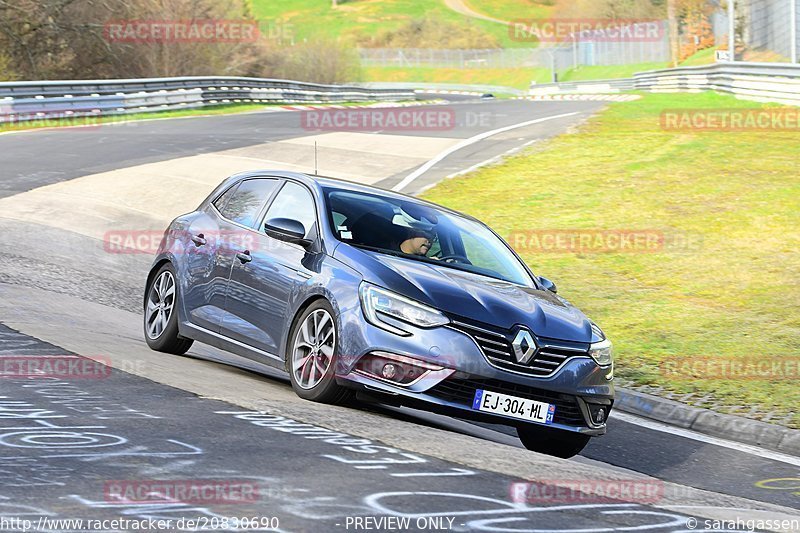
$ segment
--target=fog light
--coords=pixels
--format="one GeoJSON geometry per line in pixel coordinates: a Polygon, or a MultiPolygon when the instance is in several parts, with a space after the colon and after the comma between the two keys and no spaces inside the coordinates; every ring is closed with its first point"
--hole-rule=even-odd
{"type": "Polygon", "coordinates": [[[397,375],[398,371],[397,367],[393,364],[390,363],[383,366],[381,373],[382,377],[386,379],[394,379],[397,375]]]}
{"type": "Polygon", "coordinates": [[[355,365],[355,372],[391,382],[396,385],[405,386],[411,385],[429,373],[444,370],[444,367],[421,360],[405,356],[383,352],[373,352],[362,357],[355,365]]]}
{"type": "Polygon", "coordinates": [[[590,418],[592,423],[596,425],[602,425],[606,423],[611,407],[610,405],[588,403],[589,412],[590,418]]]}

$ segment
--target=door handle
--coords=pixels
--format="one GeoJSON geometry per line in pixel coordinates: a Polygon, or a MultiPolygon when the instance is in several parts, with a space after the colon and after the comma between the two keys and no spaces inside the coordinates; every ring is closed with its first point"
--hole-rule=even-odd
{"type": "Polygon", "coordinates": [[[203,233],[190,237],[192,241],[197,247],[204,246],[207,242],[205,238],[203,233]]]}
{"type": "Polygon", "coordinates": [[[236,254],[237,259],[243,264],[247,263],[251,261],[252,261],[252,257],[248,249],[243,252],[240,252],[236,254]]]}

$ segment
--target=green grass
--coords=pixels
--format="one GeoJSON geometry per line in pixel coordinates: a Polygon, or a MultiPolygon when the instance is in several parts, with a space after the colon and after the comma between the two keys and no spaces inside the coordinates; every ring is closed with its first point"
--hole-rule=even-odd
{"type": "Polygon", "coordinates": [[[508,21],[513,21],[519,19],[536,19],[547,18],[553,15],[555,1],[517,0],[467,0],[465,3],[475,11],[482,14],[501,20],[508,21]]]}
{"type": "Polygon", "coordinates": [[[442,0],[340,0],[340,5],[335,9],[331,7],[331,0],[250,0],[254,17],[272,23],[289,24],[296,41],[321,36],[335,38],[339,37],[355,41],[364,36],[375,35],[386,30],[396,29],[409,21],[430,16],[461,25],[471,24],[480,28],[497,38],[503,47],[530,47],[532,44],[511,40],[506,26],[494,22],[478,20],[458,13],[447,8],[442,0]]]}
{"type": "Polygon", "coordinates": [[[715,53],[716,49],[712,47],[700,51],[690,56],[681,63],[681,66],[695,66],[715,63],[715,53]]]}
{"type": "Polygon", "coordinates": [[[794,427],[800,427],[800,393],[795,380],[723,380],[698,377],[684,379],[664,374],[661,365],[677,357],[721,357],[733,360],[750,357],[766,360],[800,356],[797,340],[800,336],[800,186],[797,153],[800,132],[664,132],[659,125],[660,111],[673,108],[704,109],[758,107],[724,94],[704,94],[648,95],[636,102],[614,104],[575,133],[559,136],[545,145],[469,175],[446,181],[424,194],[426,198],[479,217],[507,237],[515,231],[601,229],[657,230],[666,234],[694,238],[700,247],[664,250],[654,253],[544,253],[520,247],[519,251],[535,272],[555,280],[562,294],[601,325],[615,344],[618,377],[637,384],[659,386],[678,393],[709,394],[743,415],[754,405],[761,412],[773,412],[794,427]]]}
{"type": "Polygon", "coordinates": [[[368,67],[363,69],[364,78],[369,81],[445,83],[498,85],[520,89],[527,89],[532,80],[542,83],[550,81],[550,71],[546,69],[518,68],[491,68],[469,69],[417,67],[410,68],[396,67],[368,67]]]}
{"type": "Polygon", "coordinates": [[[602,66],[584,66],[562,72],[559,76],[559,81],[572,81],[595,80],[632,77],[634,73],[655,69],[665,68],[669,65],[666,62],[662,63],[643,63],[624,65],[602,66]]]}
{"type": "MultiPolygon", "coordinates": [[[[368,81],[415,82],[500,85],[520,89],[527,89],[532,81],[539,83],[550,83],[552,79],[551,71],[546,68],[477,68],[471,69],[416,67],[368,67],[363,69],[364,78],[368,81]]],[[[559,72],[559,81],[574,81],[631,77],[635,72],[666,67],[666,63],[643,63],[632,65],[589,67],[582,67],[559,72]]]]}

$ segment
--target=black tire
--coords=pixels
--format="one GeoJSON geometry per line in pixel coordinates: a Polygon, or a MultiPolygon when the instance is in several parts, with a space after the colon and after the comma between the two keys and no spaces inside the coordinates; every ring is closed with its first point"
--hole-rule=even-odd
{"type": "Polygon", "coordinates": [[[183,355],[189,350],[194,341],[179,335],[178,324],[178,314],[179,294],[175,272],[171,264],[167,263],[160,268],[153,277],[146,290],[143,311],[143,329],[145,339],[149,347],[153,350],[177,355],[183,355]],[[148,303],[157,297],[154,292],[154,285],[161,279],[165,272],[168,272],[172,279],[174,290],[171,298],[165,298],[166,303],[171,301],[171,308],[166,325],[156,334],[151,333],[148,322],[151,315],[148,311],[148,303]]]}
{"type": "Polygon", "coordinates": [[[320,403],[333,404],[344,404],[352,398],[352,391],[336,383],[335,374],[338,361],[339,333],[336,326],[335,313],[329,302],[323,299],[314,302],[300,314],[296,318],[291,329],[286,346],[286,362],[292,386],[297,395],[304,399],[320,403]],[[319,311],[324,311],[330,316],[334,334],[332,354],[327,368],[317,383],[309,387],[301,386],[296,375],[295,362],[293,356],[300,332],[300,328],[311,315],[319,311]]]}
{"type": "Polygon", "coordinates": [[[529,450],[565,459],[570,458],[580,453],[588,443],[591,437],[583,434],[534,425],[517,427],[517,432],[520,439],[525,448],[529,450]]]}

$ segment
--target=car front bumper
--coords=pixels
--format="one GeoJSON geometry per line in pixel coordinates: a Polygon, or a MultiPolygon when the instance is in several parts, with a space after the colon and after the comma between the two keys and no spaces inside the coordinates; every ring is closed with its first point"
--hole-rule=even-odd
{"type": "Polygon", "coordinates": [[[376,393],[392,403],[410,406],[463,418],[510,425],[538,424],[507,416],[474,410],[472,406],[476,390],[481,389],[548,403],[556,406],[552,423],[545,426],[595,436],[606,433],[606,421],[614,400],[613,369],[601,367],[586,354],[577,354],[567,360],[550,375],[539,377],[503,369],[491,364],[472,336],[448,326],[424,329],[401,325],[411,335],[402,337],[369,324],[360,316],[342,322],[336,379],[341,385],[376,393]],[[430,370],[421,378],[406,386],[399,385],[375,375],[366,373],[359,368],[361,358],[377,352],[397,355],[438,366],[441,370],[430,370]],[[594,419],[600,406],[604,409],[605,419],[601,424],[594,419]]]}

